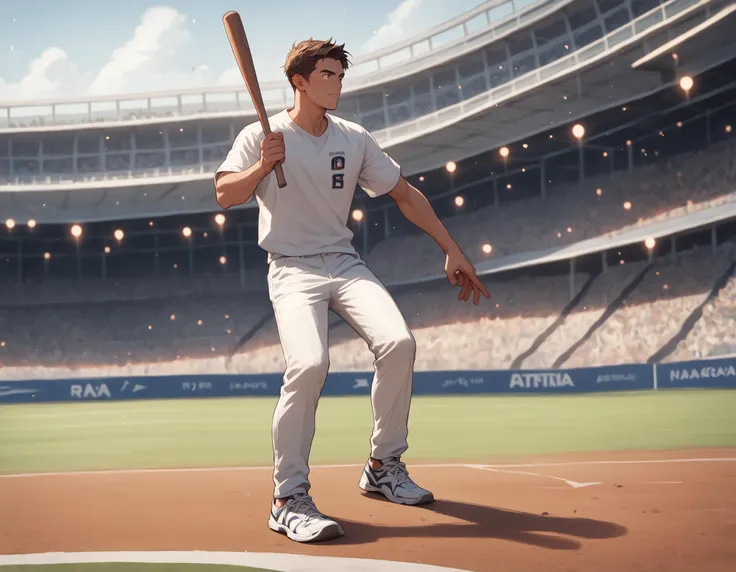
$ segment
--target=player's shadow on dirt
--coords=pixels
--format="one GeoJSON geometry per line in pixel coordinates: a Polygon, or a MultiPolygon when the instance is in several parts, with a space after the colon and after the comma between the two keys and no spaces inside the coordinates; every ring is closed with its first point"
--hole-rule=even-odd
{"type": "MultiPolygon", "coordinates": [[[[445,500],[438,500],[433,504],[422,507],[402,507],[409,511],[415,511],[416,519],[421,522],[427,512],[433,512],[461,520],[466,522],[434,524],[429,523],[412,526],[399,526],[383,525],[340,519],[345,529],[345,536],[331,542],[338,544],[362,544],[374,542],[381,538],[415,537],[420,538],[494,538],[527,544],[543,548],[561,550],[575,550],[581,548],[581,542],[575,539],[604,539],[620,537],[629,532],[626,528],[615,523],[583,518],[570,518],[540,515],[497,508],[445,500]]],[[[379,502],[390,502],[384,498],[363,493],[379,502]]]]}

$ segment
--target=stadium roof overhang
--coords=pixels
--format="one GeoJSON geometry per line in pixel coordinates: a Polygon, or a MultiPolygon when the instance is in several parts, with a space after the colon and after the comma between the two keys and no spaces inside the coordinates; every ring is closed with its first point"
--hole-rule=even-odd
{"type": "Polygon", "coordinates": [[[664,73],[665,77],[674,78],[676,74],[689,73],[691,68],[695,70],[702,68],[705,61],[727,57],[732,57],[736,52],[736,35],[731,32],[736,24],[736,3],[724,8],[709,18],[635,61],[631,67],[636,70],[653,71],[664,73]]]}

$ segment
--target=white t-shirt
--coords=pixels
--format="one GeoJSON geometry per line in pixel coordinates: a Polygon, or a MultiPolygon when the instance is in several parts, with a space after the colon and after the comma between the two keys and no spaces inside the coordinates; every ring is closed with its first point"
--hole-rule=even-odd
{"type": "MultiPolygon", "coordinates": [[[[271,131],[284,133],[285,160],[282,165],[287,186],[280,190],[273,170],[259,183],[254,194],[259,206],[258,245],[268,253],[268,261],[281,256],[301,256],[333,252],[356,253],[351,242],[354,235],[346,225],[357,184],[372,198],[386,194],[394,188],[401,175],[400,166],[382,150],[371,134],[361,125],[327,114],[328,124],[326,131],[318,138],[296,124],[290,116],[288,108],[268,118],[271,131]]],[[[260,122],[256,121],[243,129],[236,138],[230,151],[216,172],[242,172],[260,159],[260,143],[264,137],[260,122]]]]}

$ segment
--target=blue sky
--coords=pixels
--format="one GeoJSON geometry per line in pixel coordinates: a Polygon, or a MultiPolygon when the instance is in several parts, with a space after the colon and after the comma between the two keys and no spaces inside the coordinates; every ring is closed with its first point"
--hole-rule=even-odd
{"type": "Polygon", "coordinates": [[[285,80],[280,67],[293,42],[311,37],[325,39],[332,36],[355,56],[401,41],[481,4],[482,0],[277,0],[271,2],[207,0],[172,0],[164,3],[147,0],[0,0],[0,101],[25,101],[45,98],[124,93],[214,85],[239,85],[241,81],[222,24],[222,15],[229,10],[239,10],[249,39],[260,81],[285,80]]]}

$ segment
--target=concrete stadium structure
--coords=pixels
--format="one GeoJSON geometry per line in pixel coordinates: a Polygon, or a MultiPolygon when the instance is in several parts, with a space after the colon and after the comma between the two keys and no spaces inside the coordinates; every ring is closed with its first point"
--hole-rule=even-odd
{"type": "MultiPolygon", "coordinates": [[[[370,128],[384,149],[401,163],[406,175],[422,173],[598,112],[650,94],[676,83],[680,73],[697,75],[729,59],[736,50],[736,41],[726,30],[733,19],[734,3],[726,0],[550,0],[537,2],[491,1],[420,36],[361,58],[346,79],[338,114],[370,128]],[[673,44],[684,49],[677,71],[663,54],[673,44]]],[[[41,224],[117,220],[218,210],[212,187],[212,174],[240,127],[257,119],[244,97],[244,87],[72,100],[0,103],[0,175],[0,213],[21,223],[31,218],[41,224]],[[51,115],[29,115],[22,110],[49,109],[51,115]],[[130,100],[146,102],[131,112],[125,110],[130,100]]],[[[276,112],[291,102],[291,93],[286,81],[264,85],[269,112],[276,112]]]]}

